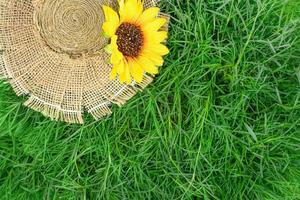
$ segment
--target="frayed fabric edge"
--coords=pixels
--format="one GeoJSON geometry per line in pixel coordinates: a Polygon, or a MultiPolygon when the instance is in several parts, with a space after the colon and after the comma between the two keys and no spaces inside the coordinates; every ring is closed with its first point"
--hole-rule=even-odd
{"type": "Polygon", "coordinates": [[[64,110],[57,105],[52,105],[33,95],[31,95],[28,100],[24,103],[25,106],[30,108],[36,111],[41,112],[44,116],[49,117],[53,120],[59,121],[63,121],[69,123],[76,123],[83,124],[84,122],[81,111],[64,110]]]}

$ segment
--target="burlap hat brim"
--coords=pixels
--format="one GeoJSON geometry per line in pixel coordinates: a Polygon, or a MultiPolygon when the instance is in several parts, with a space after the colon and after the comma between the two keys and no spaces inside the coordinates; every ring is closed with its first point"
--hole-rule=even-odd
{"type": "MultiPolygon", "coordinates": [[[[55,120],[60,120],[72,123],[83,123],[83,111],[90,113],[95,119],[99,119],[111,113],[111,105],[116,104],[121,106],[135,95],[137,91],[143,90],[154,78],[146,74],[142,83],[138,84],[134,82],[129,85],[121,85],[118,80],[110,81],[109,76],[112,67],[108,62],[109,56],[103,49],[109,41],[103,36],[101,27],[104,20],[101,5],[108,5],[117,9],[117,0],[32,0],[0,0],[0,76],[11,84],[17,95],[25,95],[29,97],[25,105],[50,117],[55,120]]],[[[145,7],[155,6],[158,0],[145,0],[145,7]]],[[[161,13],[161,17],[168,17],[161,13]]]]}

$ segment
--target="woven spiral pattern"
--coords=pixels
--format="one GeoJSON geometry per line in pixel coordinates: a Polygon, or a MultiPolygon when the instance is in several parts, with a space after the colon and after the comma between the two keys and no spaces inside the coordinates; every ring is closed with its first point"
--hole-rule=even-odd
{"type": "Polygon", "coordinates": [[[41,34],[46,43],[54,50],[58,52],[64,52],[72,55],[97,52],[103,48],[107,41],[102,35],[101,25],[104,21],[104,17],[101,11],[101,4],[112,6],[110,0],[103,0],[99,1],[91,0],[63,0],[65,1],[57,0],[45,0],[36,11],[36,21],[41,34]]]}
{"type": "MultiPolygon", "coordinates": [[[[55,120],[60,120],[72,123],[84,123],[83,116],[84,111],[90,113],[95,119],[99,119],[111,113],[111,105],[116,104],[121,106],[139,91],[144,89],[154,79],[146,74],[141,84],[121,85],[118,80],[109,81],[109,76],[112,66],[108,63],[109,57],[102,48],[108,43],[103,36],[101,28],[104,20],[101,5],[108,5],[117,9],[117,0],[0,0],[0,77],[9,82],[17,95],[26,95],[29,99],[23,104],[55,120]]],[[[156,5],[156,0],[146,0],[144,6],[147,7],[156,5]]]]}

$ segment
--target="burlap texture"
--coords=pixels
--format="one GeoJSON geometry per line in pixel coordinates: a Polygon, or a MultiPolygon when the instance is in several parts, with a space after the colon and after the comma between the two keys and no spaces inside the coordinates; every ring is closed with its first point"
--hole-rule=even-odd
{"type": "MultiPolygon", "coordinates": [[[[152,82],[153,77],[145,75],[143,82],[139,84],[122,85],[117,80],[109,81],[109,74],[112,67],[108,62],[109,56],[103,49],[109,41],[102,36],[102,25],[104,18],[101,5],[108,5],[117,9],[117,0],[0,0],[0,77],[8,81],[12,86],[17,95],[25,95],[29,97],[25,105],[50,117],[55,120],[65,121],[71,123],[83,123],[83,114],[85,110],[98,120],[111,113],[111,107],[113,103],[121,106],[138,92],[152,82]]],[[[145,0],[145,7],[155,6],[158,0],[145,0]]],[[[168,15],[161,14],[164,18],[168,15]]]]}

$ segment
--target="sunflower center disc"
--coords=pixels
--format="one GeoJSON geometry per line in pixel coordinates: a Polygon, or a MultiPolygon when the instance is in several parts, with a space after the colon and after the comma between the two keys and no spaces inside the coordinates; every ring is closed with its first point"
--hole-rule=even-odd
{"type": "Polygon", "coordinates": [[[119,27],[116,32],[117,37],[118,35],[117,43],[119,51],[123,53],[123,55],[130,57],[138,57],[141,51],[143,44],[143,35],[141,30],[140,27],[130,23],[124,23],[119,26],[119,27]]]}
{"type": "Polygon", "coordinates": [[[115,1],[107,0],[44,0],[37,6],[36,13],[36,24],[41,36],[48,46],[53,50],[60,53],[65,53],[76,57],[85,54],[92,54],[101,49],[106,45],[107,41],[102,35],[102,24],[104,21],[104,16],[101,5],[111,5],[115,1]]]}

